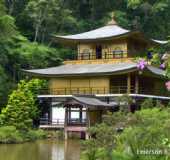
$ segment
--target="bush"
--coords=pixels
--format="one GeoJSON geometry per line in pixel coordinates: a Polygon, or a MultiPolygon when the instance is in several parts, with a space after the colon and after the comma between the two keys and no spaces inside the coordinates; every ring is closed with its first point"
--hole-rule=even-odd
{"type": "Polygon", "coordinates": [[[2,109],[2,111],[0,115],[0,125],[15,126],[17,129],[26,131],[32,128],[33,119],[35,119],[38,115],[38,110],[36,101],[37,99],[37,94],[40,89],[46,85],[45,81],[37,79],[34,79],[27,82],[23,80],[18,84],[18,88],[12,92],[10,96],[6,107],[2,109]]]}
{"type": "Polygon", "coordinates": [[[45,132],[44,131],[39,129],[40,130],[30,130],[26,132],[21,131],[17,130],[15,126],[2,126],[4,127],[0,127],[0,143],[21,143],[29,141],[35,141],[33,140],[43,139],[47,137],[45,132]]]}
{"type": "Polygon", "coordinates": [[[154,107],[153,100],[151,99],[145,99],[141,105],[142,110],[143,109],[152,108],[154,107]]]}
{"type": "Polygon", "coordinates": [[[36,130],[29,130],[26,134],[25,138],[27,139],[25,140],[31,141],[29,140],[33,141],[39,139],[43,139],[47,137],[46,133],[42,130],[40,129],[36,130]]]}
{"type": "MultiPolygon", "coordinates": [[[[108,160],[112,159],[121,160],[137,160],[135,159],[144,160],[163,160],[168,159],[168,155],[164,152],[170,149],[170,108],[162,108],[161,109],[159,105],[158,108],[153,108],[143,109],[134,113],[134,114],[130,113],[126,114],[123,112],[118,112],[111,114],[110,113],[104,117],[103,123],[91,128],[90,132],[94,136],[89,140],[85,142],[85,148],[82,154],[82,160],[108,160]],[[147,149],[155,151],[159,150],[163,152],[163,154],[157,155],[152,155],[138,154],[138,151],[147,149]]],[[[159,102],[156,103],[159,104],[159,102]]]]}
{"type": "Polygon", "coordinates": [[[160,110],[160,108],[155,108],[153,109],[144,109],[135,113],[134,115],[130,115],[133,117],[130,119],[136,119],[135,123],[132,124],[127,127],[119,137],[116,149],[117,152],[122,152],[122,156],[123,155],[127,157],[133,156],[132,157],[131,159],[151,160],[149,159],[156,160],[165,159],[167,155],[165,153],[158,155],[148,155],[138,154],[137,150],[138,151],[143,150],[151,150],[155,151],[156,150],[160,150],[163,152],[169,149],[169,145],[170,135],[169,136],[170,129],[169,125],[170,121],[170,109],[160,110]],[[165,142],[166,139],[166,144],[165,142]]]}
{"type": "Polygon", "coordinates": [[[20,133],[19,132],[16,128],[17,127],[11,126],[3,126],[5,127],[0,127],[0,143],[19,143],[23,142],[23,139],[20,133]]]}

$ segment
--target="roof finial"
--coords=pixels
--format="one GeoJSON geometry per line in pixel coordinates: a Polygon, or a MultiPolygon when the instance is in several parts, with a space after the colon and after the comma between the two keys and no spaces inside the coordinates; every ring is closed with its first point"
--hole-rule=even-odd
{"type": "Polygon", "coordinates": [[[113,11],[111,14],[111,18],[112,18],[108,23],[107,25],[117,25],[117,22],[115,20],[115,15],[113,11]]]}

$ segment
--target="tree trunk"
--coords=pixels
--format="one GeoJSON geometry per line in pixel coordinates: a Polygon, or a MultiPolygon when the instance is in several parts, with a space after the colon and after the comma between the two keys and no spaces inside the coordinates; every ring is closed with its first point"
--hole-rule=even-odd
{"type": "Polygon", "coordinates": [[[39,24],[37,24],[36,27],[35,31],[34,42],[36,42],[38,37],[39,31],[39,24]]]}

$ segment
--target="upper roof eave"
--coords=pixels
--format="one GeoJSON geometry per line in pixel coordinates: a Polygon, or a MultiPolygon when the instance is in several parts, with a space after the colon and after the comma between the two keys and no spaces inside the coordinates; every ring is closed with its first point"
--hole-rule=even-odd
{"type": "MultiPolygon", "coordinates": [[[[56,67],[49,68],[43,69],[26,70],[22,70],[25,72],[35,76],[42,77],[64,77],[83,76],[98,76],[102,75],[105,76],[114,75],[123,74],[131,72],[134,72],[138,70],[137,68],[137,64],[135,63],[119,63],[115,64],[84,64],[64,65],[56,67]]],[[[160,77],[165,77],[165,71],[162,70],[153,66],[147,66],[147,68],[146,69],[151,72],[151,73],[160,77]]]]}
{"type": "Polygon", "coordinates": [[[128,34],[129,36],[129,33],[135,33],[133,32],[129,32],[127,33],[126,33],[114,36],[106,37],[99,38],[85,39],[78,39],[66,38],[63,36],[52,36],[57,39],[56,40],[60,42],[73,43],[74,44],[75,43],[76,44],[80,42],[89,42],[102,41],[116,39],[120,38],[127,37],[128,34]]]}
{"type": "Polygon", "coordinates": [[[137,34],[142,37],[143,37],[143,40],[145,40],[151,43],[156,44],[166,44],[167,42],[168,41],[163,41],[147,38],[141,31],[135,30],[128,30],[121,27],[117,25],[109,25],[96,29],[86,32],[78,34],[62,36],[58,35],[53,35],[54,39],[58,41],[59,42],[72,45],[75,45],[82,42],[87,43],[89,42],[104,41],[115,39],[123,38],[127,38],[137,34]]]}
{"type": "Polygon", "coordinates": [[[169,42],[165,40],[165,41],[158,40],[154,39],[150,39],[144,36],[145,35],[144,34],[138,31],[130,31],[132,32],[125,33],[120,35],[108,37],[101,38],[91,39],[76,39],[66,38],[62,36],[57,36],[53,35],[54,39],[58,42],[65,44],[73,45],[77,45],[79,43],[88,43],[102,41],[117,40],[115,39],[125,38],[132,37],[132,36],[137,34],[142,35],[143,35],[145,39],[145,41],[147,41],[153,44],[158,45],[164,45],[168,43],[169,42]]]}

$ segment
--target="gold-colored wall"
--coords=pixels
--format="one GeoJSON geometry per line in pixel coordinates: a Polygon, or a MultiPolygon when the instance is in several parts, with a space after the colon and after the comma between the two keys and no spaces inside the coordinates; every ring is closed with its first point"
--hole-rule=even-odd
{"type": "Polygon", "coordinates": [[[81,59],[81,55],[86,52],[86,53],[90,53],[90,58],[91,58],[95,59],[96,53],[96,47],[97,45],[101,45],[102,47],[102,55],[104,59],[106,54],[107,58],[110,58],[109,55],[111,56],[113,51],[116,50],[120,50],[125,52],[124,57],[127,57],[127,41],[125,40],[116,40],[112,41],[114,40],[107,42],[92,43],[88,43],[80,44],[78,46],[78,59],[81,59]]]}
{"type": "Polygon", "coordinates": [[[78,59],[82,59],[81,58],[83,55],[83,53],[90,53],[90,59],[96,58],[95,57],[95,45],[94,44],[90,44],[86,43],[88,44],[79,44],[78,47],[78,59]]]}
{"type": "Polygon", "coordinates": [[[95,93],[99,93],[108,92],[110,84],[110,82],[109,77],[85,77],[87,78],[82,77],[80,78],[51,78],[49,81],[49,87],[51,94],[76,94],[77,93],[82,94],[95,93]],[[70,92],[71,89],[71,93],[70,92]]]}
{"type": "Polygon", "coordinates": [[[78,48],[78,60],[80,60],[82,59],[82,55],[84,55],[84,53],[88,53],[90,54],[89,58],[87,55],[86,58],[87,59],[96,59],[96,47],[97,45],[101,45],[102,47],[102,55],[103,59],[106,59],[113,58],[113,51],[119,50],[124,52],[123,54],[123,58],[130,58],[138,56],[142,56],[139,54],[144,54],[149,46],[147,43],[139,39],[130,38],[126,39],[125,38],[123,39],[112,40],[105,42],[101,42],[95,43],[97,42],[91,43],[85,43],[79,44],[77,48],[78,48]]]}
{"type": "Polygon", "coordinates": [[[123,57],[126,58],[127,56],[127,41],[125,40],[116,40],[118,41],[113,41],[106,43],[105,42],[102,46],[103,50],[102,48],[103,59],[106,54],[107,58],[112,58],[113,51],[120,50],[118,51],[123,51],[124,53],[123,52],[123,57]]]}

